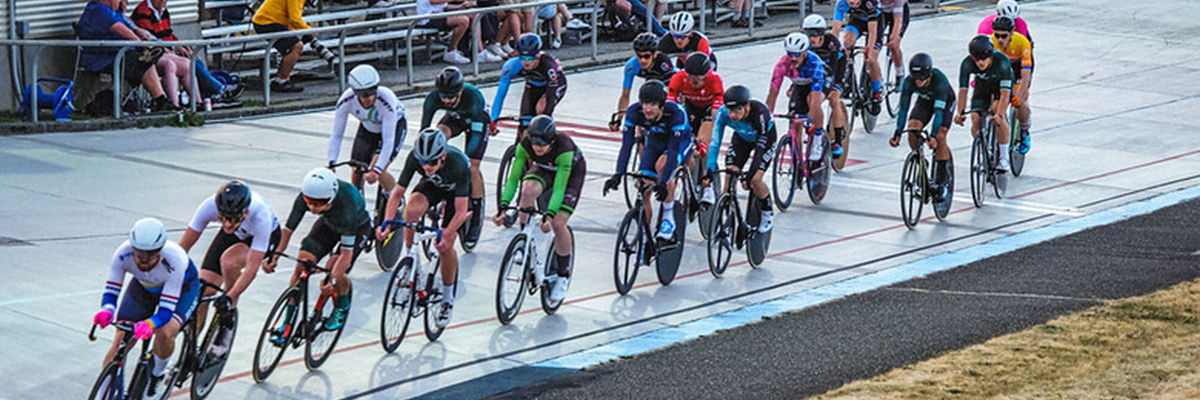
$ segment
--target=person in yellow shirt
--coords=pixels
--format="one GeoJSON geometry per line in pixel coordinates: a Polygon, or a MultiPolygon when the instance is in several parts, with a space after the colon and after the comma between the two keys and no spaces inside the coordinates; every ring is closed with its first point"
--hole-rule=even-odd
{"type": "Polygon", "coordinates": [[[1016,113],[1017,119],[1020,123],[1020,128],[1022,139],[1017,149],[1023,154],[1028,152],[1030,140],[1030,123],[1031,111],[1028,103],[1029,95],[1029,84],[1033,69],[1032,45],[1026,37],[1015,31],[1015,22],[1012,18],[1005,16],[994,18],[992,25],[994,31],[991,35],[994,47],[1009,57],[1012,66],[1014,79],[1013,91],[1011,101],[1016,113]]]}
{"type": "MultiPolygon", "coordinates": [[[[271,90],[282,92],[302,92],[303,88],[294,85],[290,78],[292,70],[298,61],[303,48],[306,43],[332,66],[336,59],[335,54],[326,48],[312,35],[305,35],[301,38],[291,37],[281,38],[274,42],[274,47],[283,57],[279,67],[271,82],[271,90]]],[[[266,0],[260,7],[252,19],[255,32],[261,34],[310,29],[310,27],[302,18],[305,0],[266,0]]]]}

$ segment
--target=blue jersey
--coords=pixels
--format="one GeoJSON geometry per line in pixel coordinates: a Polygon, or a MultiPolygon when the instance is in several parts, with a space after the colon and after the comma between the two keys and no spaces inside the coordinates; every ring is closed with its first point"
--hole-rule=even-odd
{"type": "Polygon", "coordinates": [[[623,89],[631,89],[635,76],[641,77],[648,81],[653,80],[661,81],[665,84],[669,83],[670,78],[677,72],[669,57],[660,53],[655,53],[652,65],[648,68],[643,68],[635,55],[625,63],[623,89]]]}
{"type": "MultiPolygon", "coordinates": [[[[685,151],[692,138],[690,125],[688,123],[686,112],[678,103],[668,101],[664,103],[662,115],[655,121],[648,120],[643,113],[641,103],[635,103],[627,108],[624,124],[624,131],[621,149],[618,156],[617,169],[618,173],[625,171],[628,165],[630,152],[636,141],[636,131],[640,126],[645,142],[643,152],[650,153],[649,148],[665,148],[667,152],[667,163],[662,171],[674,171],[683,156],[679,151],[685,151]]],[[[660,183],[664,183],[671,177],[669,173],[659,177],[660,183]]],[[[654,171],[642,171],[650,174],[654,171]]]]}
{"type": "Polygon", "coordinates": [[[838,0],[835,8],[834,21],[846,21],[847,13],[852,20],[861,21],[877,21],[881,13],[879,9],[878,0],[861,0],[859,6],[855,7],[850,7],[847,0],[838,0]]]}
{"type": "MultiPolygon", "coordinates": [[[[550,89],[556,89],[562,86],[566,86],[566,79],[558,60],[548,53],[542,52],[537,55],[539,62],[535,69],[525,69],[521,62],[520,57],[513,57],[506,61],[503,65],[496,95],[491,112],[491,118],[494,122],[499,118],[508,89],[512,79],[519,76],[524,77],[526,86],[543,87],[550,89]]],[[[555,90],[545,90],[545,96],[550,97],[555,96],[555,90]]]]}
{"type": "Polygon", "coordinates": [[[723,105],[719,110],[714,125],[713,134],[708,153],[708,169],[717,171],[717,159],[726,126],[730,127],[743,141],[755,143],[759,146],[771,147],[772,143],[765,143],[768,137],[767,133],[774,128],[774,116],[767,106],[760,101],[754,100],[749,103],[750,109],[745,117],[739,121],[734,121],[729,117],[727,107],[723,105]]]}

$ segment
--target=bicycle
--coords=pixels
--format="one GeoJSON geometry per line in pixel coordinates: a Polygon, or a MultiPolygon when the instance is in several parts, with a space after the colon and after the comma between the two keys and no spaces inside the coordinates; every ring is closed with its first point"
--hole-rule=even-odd
{"type": "MultiPolygon", "coordinates": [[[[903,165],[900,186],[900,205],[902,218],[906,227],[911,230],[915,228],[919,221],[924,204],[934,200],[934,190],[941,190],[933,184],[933,170],[930,166],[930,159],[926,157],[924,150],[929,136],[924,129],[905,129],[906,134],[917,136],[918,146],[909,153],[903,165]]],[[[952,203],[953,190],[950,190],[946,197],[940,202],[933,201],[933,207],[935,215],[939,221],[945,220],[952,203]]],[[[953,170],[948,178],[948,187],[953,188],[953,170]]]]}
{"type": "MultiPolygon", "coordinates": [[[[849,109],[850,113],[847,117],[847,136],[853,131],[855,119],[861,117],[865,133],[871,134],[876,125],[877,116],[867,112],[871,98],[871,83],[864,46],[856,44],[849,52],[847,60],[846,74],[848,74],[843,99],[849,109]],[[857,58],[861,68],[857,75],[854,70],[857,58]]],[[[858,39],[865,41],[865,36],[858,39]]]]}
{"type": "Polygon", "coordinates": [[[788,136],[780,138],[775,149],[776,159],[771,168],[772,188],[775,204],[783,212],[792,204],[797,187],[804,185],[812,204],[819,204],[827,192],[830,180],[832,155],[831,143],[827,133],[821,136],[820,155],[814,160],[811,143],[814,138],[809,128],[811,121],[807,115],[798,115],[776,114],[775,118],[783,118],[789,121],[788,136]],[[802,139],[796,131],[794,122],[802,119],[806,140],[802,139]]]}
{"type": "Polygon", "coordinates": [[[1024,135],[1022,135],[1020,128],[1020,123],[1016,115],[1018,106],[1010,107],[1007,115],[1007,119],[1009,123],[1010,131],[1010,144],[1009,148],[1010,162],[1010,170],[1014,177],[1019,177],[1023,171],[1025,160],[1025,154],[1019,150],[1024,143],[1024,135]]]}
{"type": "Polygon", "coordinates": [[[1004,174],[999,173],[995,168],[1000,156],[998,144],[995,135],[995,127],[992,122],[992,111],[987,107],[968,110],[966,114],[975,113],[979,115],[980,123],[980,131],[974,133],[972,142],[970,167],[971,171],[971,187],[973,203],[978,208],[983,206],[985,197],[984,190],[985,184],[991,184],[997,198],[1002,198],[1006,189],[1006,180],[1004,174]]]}
{"type": "MultiPolygon", "coordinates": [[[[508,325],[518,314],[527,293],[531,296],[541,291],[540,297],[542,310],[548,315],[553,315],[563,303],[552,301],[549,296],[552,285],[559,279],[553,262],[555,258],[554,232],[542,234],[537,222],[527,221],[521,228],[521,232],[514,236],[510,242],[500,267],[496,291],[495,306],[498,320],[504,325],[508,325]],[[549,244],[545,252],[545,258],[541,257],[538,244],[543,240],[548,240],[549,244]]],[[[546,214],[540,207],[505,207],[533,217],[546,214]]],[[[575,243],[572,230],[572,245],[575,243]]]]}
{"type": "Polygon", "coordinates": [[[739,250],[745,247],[747,254],[747,258],[752,268],[758,268],[764,260],[769,247],[771,231],[759,234],[756,223],[751,225],[748,221],[758,221],[762,215],[757,200],[752,193],[748,197],[747,216],[743,218],[740,206],[737,202],[739,182],[744,176],[740,170],[726,168],[716,173],[730,175],[727,192],[720,195],[716,204],[715,221],[711,227],[712,231],[707,240],[707,252],[710,271],[715,277],[720,278],[728,267],[734,246],[739,250]]]}
{"type": "MultiPolygon", "coordinates": [[[[296,283],[286,288],[275,303],[271,310],[260,334],[254,357],[254,366],[252,373],[255,382],[260,383],[266,380],[278,365],[287,347],[297,348],[305,345],[305,364],[308,370],[314,370],[324,363],[332,353],[345,327],[344,323],[336,329],[326,329],[326,322],[332,315],[338,296],[335,290],[331,294],[320,293],[310,313],[305,312],[309,307],[308,281],[311,274],[321,272],[332,274],[331,270],[320,266],[313,262],[279,252],[271,253],[295,261],[303,268],[296,283]]],[[[353,290],[344,294],[352,298],[353,290]]],[[[322,283],[329,279],[328,274],[322,283]]]]}
{"type": "MultiPolygon", "coordinates": [[[[614,282],[619,294],[625,295],[632,289],[639,268],[654,263],[656,267],[657,278],[662,285],[669,285],[675,277],[682,257],[687,222],[686,207],[686,196],[680,198],[681,192],[677,186],[675,204],[673,210],[676,225],[673,240],[658,242],[662,239],[648,240],[655,238],[662,221],[663,206],[659,204],[658,217],[653,230],[650,229],[650,217],[644,208],[644,191],[639,189],[634,207],[627,212],[618,227],[618,235],[614,252],[614,282]]],[[[677,168],[671,179],[683,180],[675,185],[687,185],[690,175],[681,168],[677,168]]],[[[627,172],[623,175],[637,177],[641,189],[645,180],[657,181],[657,177],[652,175],[627,172]]]]}
{"type": "MultiPolygon", "coordinates": [[[[403,249],[402,236],[397,240],[393,240],[393,236],[389,234],[380,244],[373,235],[369,235],[363,246],[363,252],[371,252],[374,248],[377,261],[381,269],[386,272],[390,272],[398,260],[403,249]]],[[[345,165],[353,166],[352,184],[356,187],[365,195],[365,174],[371,167],[367,164],[353,159],[333,164],[329,167],[334,168],[345,165]]],[[[377,188],[372,218],[372,225],[377,226],[383,221],[390,192],[384,190],[381,185],[376,185],[377,188]]]]}
{"type": "MultiPolygon", "coordinates": [[[[124,333],[123,339],[119,343],[113,359],[105,367],[93,386],[88,400],[138,400],[142,399],[150,378],[149,373],[151,369],[152,358],[151,339],[142,340],[142,349],[132,376],[128,383],[129,391],[125,391],[125,359],[134,341],[133,327],[136,321],[116,321],[113,326],[124,333]]],[[[97,325],[93,325],[88,337],[90,341],[96,341],[95,333],[97,325]]]]}
{"type": "Polygon", "coordinates": [[[436,326],[431,308],[442,302],[442,294],[436,282],[441,281],[440,264],[440,254],[436,251],[424,251],[428,264],[433,266],[431,270],[427,270],[415,243],[421,243],[427,248],[433,247],[429,241],[441,241],[442,231],[436,224],[410,223],[399,221],[388,221],[389,225],[397,226],[397,231],[407,228],[415,230],[414,245],[408,249],[389,280],[382,308],[381,333],[381,344],[386,352],[391,353],[398,347],[404,338],[411,319],[424,315],[424,332],[428,340],[436,341],[445,329],[436,326]]]}

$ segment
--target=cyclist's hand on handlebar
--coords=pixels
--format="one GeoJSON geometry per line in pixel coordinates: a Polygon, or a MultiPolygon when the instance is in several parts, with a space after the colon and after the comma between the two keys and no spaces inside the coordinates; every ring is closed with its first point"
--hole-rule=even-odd
{"type": "Polygon", "coordinates": [[[547,233],[551,231],[552,227],[552,222],[553,218],[548,216],[543,218],[540,227],[543,233],[547,233]]]}
{"type": "Polygon", "coordinates": [[[145,340],[150,339],[153,335],[154,329],[149,322],[145,321],[139,321],[134,327],[134,335],[136,339],[141,340],[145,340]]]}
{"type": "Polygon", "coordinates": [[[706,168],[704,174],[701,178],[701,185],[706,186],[710,185],[714,177],[714,172],[710,169],[706,168]]]}
{"type": "Polygon", "coordinates": [[[614,191],[618,189],[620,185],[621,181],[621,174],[613,174],[610,178],[606,180],[604,185],[603,194],[606,196],[609,191],[614,191]]]}
{"type": "Polygon", "coordinates": [[[495,226],[501,226],[505,217],[504,212],[503,210],[502,210],[498,212],[493,216],[492,221],[493,222],[495,226]]]}
{"type": "Polygon", "coordinates": [[[497,121],[491,121],[489,127],[489,134],[490,136],[494,136],[498,134],[499,132],[497,121]]]}
{"type": "Polygon", "coordinates": [[[377,228],[375,233],[377,241],[381,241],[385,240],[390,230],[386,224],[377,228]]]}
{"type": "Polygon", "coordinates": [[[938,144],[938,142],[936,138],[931,136],[927,139],[927,143],[930,149],[933,150],[937,150],[938,144]]]}
{"type": "Polygon", "coordinates": [[[444,253],[453,250],[453,243],[457,236],[456,231],[449,230],[444,232],[441,240],[435,243],[435,247],[440,253],[444,253]]]}
{"type": "Polygon", "coordinates": [[[963,125],[966,118],[966,114],[964,113],[960,113],[954,117],[954,123],[957,125],[961,126],[963,125]]]}
{"type": "Polygon", "coordinates": [[[900,143],[902,133],[903,132],[898,130],[889,140],[889,145],[894,148],[898,147],[900,143]]]}
{"type": "Polygon", "coordinates": [[[105,328],[113,322],[114,315],[112,310],[102,309],[94,315],[94,324],[100,326],[101,330],[105,328]]]}
{"type": "Polygon", "coordinates": [[[379,180],[380,173],[374,169],[372,169],[366,173],[364,177],[365,181],[369,184],[374,184],[379,180]]]}
{"type": "Polygon", "coordinates": [[[616,112],[612,114],[608,127],[610,131],[615,132],[619,131],[621,127],[623,120],[623,116],[621,112],[616,112]]]}
{"type": "Polygon", "coordinates": [[[264,260],[261,269],[268,274],[273,274],[278,263],[279,255],[277,254],[269,254],[264,260]]]}
{"type": "Polygon", "coordinates": [[[997,125],[1001,124],[1004,118],[1000,113],[994,113],[991,117],[993,124],[997,125]]]}

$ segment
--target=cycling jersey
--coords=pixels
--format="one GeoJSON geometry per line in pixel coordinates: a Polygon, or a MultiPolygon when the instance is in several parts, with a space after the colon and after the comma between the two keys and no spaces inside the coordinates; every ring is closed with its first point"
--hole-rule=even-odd
{"type": "Polygon", "coordinates": [[[641,128],[644,142],[639,168],[642,173],[657,176],[659,183],[666,183],[671,174],[687,155],[692,139],[691,130],[687,122],[687,116],[682,106],[672,101],[666,101],[662,107],[662,114],[657,120],[651,121],[646,118],[643,112],[641,103],[635,103],[627,109],[624,124],[624,132],[622,144],[618,156],[617,173],[627,170],[631,150],[637,140],[636,133],[637,128],[641,128]],[[665,153],[668,159],[663,169],[666,173],[659,177],[655,167],[658,158],[665,153]]]}
{"type": "Polygon", "coordinates": [[[712,64],[713,70],[717,70],[717,59],[713,53],[708,40],[706,36],[698,32],[694,31],[688,34],[689,42],[683,48],[679,48],[675,43],[672,35],[665,35],[659,39],[658,49],[659,53],[675,57],[676,68],[682,69],[687,58],[691,53],[700,52],[709,56],[712,64]]]}
{"type": "MultiPolygon", "coordinates": [[[[992,24],[995,19],[999,17],[998,15],[994,14],[986,17],[981,21],[977,29],[977,34],[992,35],[994,32],[992,28],[992,24]]],[[[1014,32],[1019,33],[1026,37],[1032,48],[1034,41],[1028,30],[1027,22],[1018,16],[1015,20],[1015,27],[1014,32]]]]}
{"type": "Polygon", "coordinates": [[[908,4],[908,0],[878,0],[878,7],[882,12],[887,13],[897,13],[904,12],[904,10],[908,4]]]}
{"type": "Polygon", "coordinates": [[[116,310],[116,300],[122,289],[125,274],[131,275],[138,284],[147,291],[158,296],[158,309],[147,321],[155,328],[162,327],[173,318],[182,325],[195,301],[195,296],[184,296],[183,301],[190,297],[190,304],[182,304],[181,297],[189,286],[198,285],[198,273],[187,254],[177,243],[170,241],[166,242],[160,251],[158,263],[148,272],[139,269],[134,260],[134,250],[127,239],[114,252],[102,301],[102,307],[111,311],[116,310]]]}
{"type": "MultiPolygon", "coordinates": [[[[364,226],[370,227],[370,217],[366,209],[365,202],[358,189],[346,181],[339,180],[338,190],[331,203],[331,207],[320,215],[319,221],[333,230],[341,237],[341,245],[343,249],[355,248],[356,237],[364,226]]],[[[291,212],[285,224],[288,230],[295,231],[308,210],[303,194],[298,194],[295,198],[291,212]]]]}
{"type": "Polygon", "coordinates": [[[532,140],[527,136],[523,138],[516,150],[509,176],[501,196],[501,204],[507,205],[513,200],[520,182],[531,178],[540,180],[543,186],[552,186],[552,193],[545,211],[551,217],[562,211],[570,214],[574,212],[586,173],[586,169],[582,152],[568,135],[559,133],[552,147],[544,155],[537,155],[533,148],[532,140]],[[545,182],[546,177],[551,177],[552,182],[545,182]]]}
{"type": "Polygon", "coordinates": [[[978,91],[982,85],[985,89],[996,90],[1006,89],[1011,90],[1013,82],[1011,64],[1008,57],[998,50],[993,50],[991,66],[986,70],[980,70],[974,61],[970,56],[965,57],[961,63],[959,77],[959,88],[964,89],[968,87],[970,76],[975,75],[976,84],[975,87],[978,91]]]}
{"type": "Polygon", "coordinates": [[[811,90],[819,92],[822,91],[825,83],[825,65],[817,55],[811,51],[805,51],[805,61],[797,68],[789,61],[789,57],[785,55],[777,62],[774,68],[770,85],[771,91],[779,91],[782,85],[784,78],[788,79],[792,85],[801,86],[811,86],[811,90]]]}
{"type": "Polygon", "coordinates": [[[714,111],[723,106],[723,84],[719,76],[713,70],[706,75],[701,86],[697,88],[692,85],[686,71],[678,71],[671,79],[668,85],[668,102],[686,103],[700,107],[711,107],[714,111]]]}
{"type": "Polygon", "coordinates": [[[676,71],[675,66],[671,63],[670,58],[661,53],[655,53],[652,64],[649,68],[643,68],[640,63],[636,55],[630,58],[625,65],[624,74],[623,89],[632,89],[634,78],[635,76],[640,77],[647,81],[656,80],[667,84],[676,71]]]}
{"type": "MultiPolygon", "coordinates": [[[[471,193],[471,180],[470,163],[466,155],[460,150],[455,147],[447,145],[445,157],[442,161],[443,165],[432,175],[426,174],[421,162],[410,152],[407,158],[403,169],[396,184],[407,187],[416,173],[423,177],[422,182],[429,182],[441,191],[451,193],[455,197],[468,197],[471,193]]],[[[431,208],[436,204],[430,203],[431,208]]]]}
{"type": "MultiPolygon", "coordinates": [[[[279,226],[278,218],[274,209],[263,196],[251,190],[251,200],[246,217],[233,234],[240,240],[251,238],[250,249],[255,251],[266,252],[273,233],[279,226]]],[[[211,223],[219,220],[217,207],[214,195],[204,200],[196,210],[188,228],[196,232],[202,232],[211,223]]]]}
{"type": "MultiPolygon", "coordinates": [[[[915,94],[920,100],[932,102],[934,111],[933,122],[930,126],[937,127],[942,126],[947,112],[955,101],[956,95],[952,86],[944,74],[934,67],[929,83],[924,87],[918,87],[915,80],[911,75],[906,77],[901,85],[901,93],[896,124],[897,131],[905,129],[908,116],[911,97],[915,94]]],[[[937,130],[931,128],[931,136],[937,136],[937,130]]]]}
{"type": "Polygon", "coordinates": [[[526,79],[525,84],[527,95],[531,87],[546,89],[543,94],[549,108],[558,101],[560,89],[567,87],[567,81],[559,61],[548,53],[542,52],[537,55],[539,61],[537,67],[531,70],[524,69],[519,56],[511,58],[503,64],[501,75],[491,113],[491,119],[495,120],[499,118],[510,83],[513,78],[520,76],[526,79]]]}
{"type": "MultiPolygon", "coordinates": [[[[1013,32],[1007,48],[1000,47],[999,41],[995,38],[994,34],[990,36],[992,40],[994,47],[1005,54],[1013,64],[1012,67],[1017,70],[1022,69],[1033,69],[1032,54],[1032,48],[1030,43],[1026,37],[1019,33],[1013,32]]],[[[1020,75],[1014,70],[1014,79],[1019,81],[1020,75]]]]}
{"type": "MultiPolygon", "coordinates": [[[[750,108],[745,118],[739,121],[734,121],[729,117],[727,108],[723,106],[719,109],[713,131],[713,139],[709,146],[707,166],[712,172],[717,170],[716,164],[724,132],[726,126],[731,127],[740,139],[747,142],[755,143],[758,150],[765,151],[771,148],[773,143],[768,142],[773,135],[769,133],[774,131],[774,117],[770,109],[762,102],[753,99],[748,106],[750,108]]],[[[761,157],[755,157],[750,170],[757,170],[761,168],[761,157]]]]}
{"type": "Polygon", "coordinates": [[[822,46],[810,48],[810,52],[816,53],[823,63],[825,68],[824,73],[825,81],[823,86],[826,91],[834,90],[841,92],[844,78],[847,60],[845,49],[840,40],[828,32],[824,37],[822,46]]]}
{"type": "Polygon", "coordinates": [[[467,133],[465,149],[466,154],[472,159],[482,159],[486,150],[490,135],[487,128],[491,120],[483,94],[472,84],[465,82],[457,103],[449,107],[441,101],[440,96],[437,91],[433,91],[428,94],[424,102],[421,124],[421,130],[430,127],[433,123],[433,117],[438,110],[447,110],[437,125],[446,125],[450,130],[447,135],[452,138],[465,132],[467,133]]]}
{"type": "Polygon", "coordinates": [[[878,21],[881,13],[880,9],[879,0],[861,0],[860,4],[856,7],[850,7],[847,0],[838,0],[835,8],[834,17],[834,21],[848,22],[859,21],[867,22],[872,21],[878,21]],[[852,21],[847,21],[848,16],[852,21]]]}
{"type": "MultiPolygon", "coordinates": [[[[362,127],[370,132],[381,135],[380,153],[389,155],[402,145],[403,136],[400,136],[401,143],[395,143],[399,121],[405,119],[405,109],[396,97],[393,91],[388,88],[380,86],[376,88],[377,93],[375,101],[370,108],[364,108],[358,100],[353,89],[347,89],[338,101],[336,106],[333,130],[328,147],[328,159],[331,164],[337,161],[340,151],[346,123],[349,115],[356,117],[360,122],[362,127]],[[385,149],[392,150],[388,152],[381,151],[385,149]]],[[[390,156],[380,156],[373,168],[378,172],[382,172],[391,160],[390,156]]]]}

